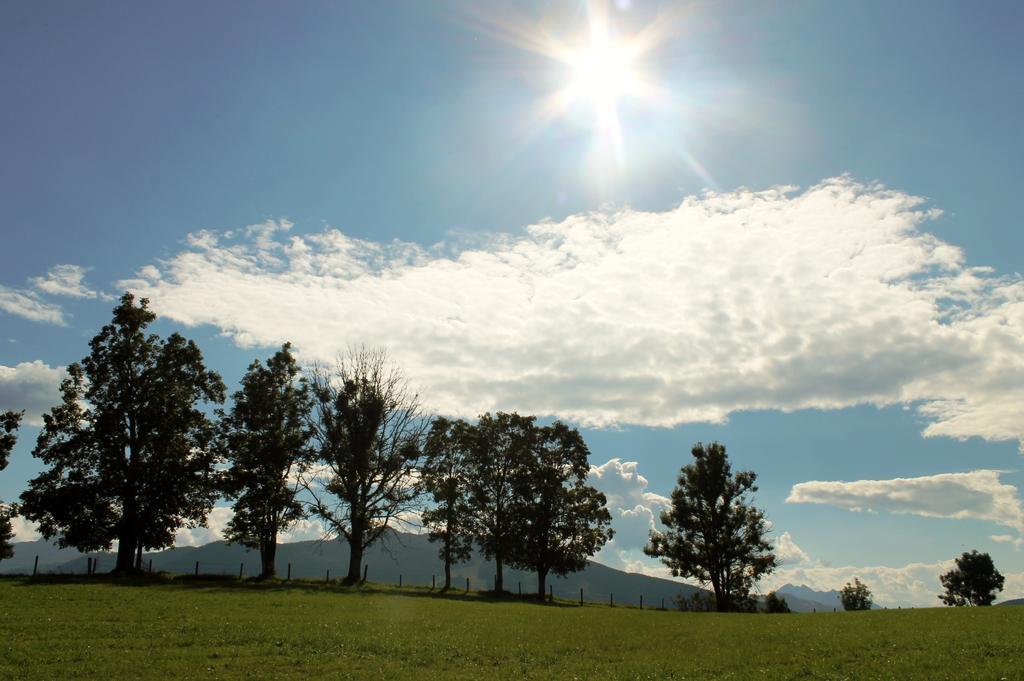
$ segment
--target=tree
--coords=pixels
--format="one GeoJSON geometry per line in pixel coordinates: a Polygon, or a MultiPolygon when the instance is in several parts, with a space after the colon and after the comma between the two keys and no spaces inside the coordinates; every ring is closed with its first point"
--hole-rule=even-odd
{"type": "Polygon", "coordinates": [[[695,461],[683,467],[672,495],[670,508],[660,515],[667,532],[652,531],[649,544],[644,549],[648,555],[661,558],[675,576],[690,577],[713,587],[717,612],[749,609],[749,590],[759,578],[772,572],[777,564],[766,536],[769,527],[762,511],[750,505],[746,495],[757,491],[755,472],[744,471],[733,474],[723,445],[713,442],[706,446],[698,442],[691,451],[695,461]]]}
{"type": "Polygon", "coordinates": [[[767,594],[765,600],[764,609],[766,613],[773,614],[782,614],[791,613],[791,609],[783,596],[779,596],[776,591],[772,591],[767,594]]]}
{"type": "Polygon", "coordinates": [[[310,511],[327,525],[328,531],[347,541],[351,549],[346,583],[359,582],[364,551],[405,515],[414,511],[418,495],[417,476],[421,445],[428,423],[422,413],[418,395],[411,392],[401,371],[389,362],[385,351],[362,348],[350,351],[331,372],[321,367],[314,370],[311,379],[315,405],[314,436],[321,470],[304,484],[312,499],[310,511]]]}
{"type": "Polygon", "coordinates": [[[468,472],[466,448],[470,426],[462,420],[454,421],[438,417],[433,423],[424,448],[425,459],[421,471],[421,481],[424,491],[430,496],[435,506],[423,512],[422,518],[431,542],[440,542],[439,557],[444,562],[445,590],[451,589],[451,568],[454,563],[467,561],[471,556],[473,535],[468,494],[468,472]]]}
{"type": "Polygon", "coordinates": [[[156,319],[145,298],[136,305],[134,296],[126,292],[113,312],[113,320],[90,341],[91,353],[79,363],[72,364],[60,388],[62,401],[47,414],[33,454],[49,467],[31,481],[22,496],[22,515],[39,523],[41,533],[48,538],[58,536],[61,547],[73,546],[82,551],[109,549],[115,539],[118,543],[115,572],[141,569],[142,548],[160,548],[171,545],[178,527],[203,523],[215,498],[213,441],[216,429],[198,405],[223,402],[225,388],[218,374],[206,369],[198,346],[175,333],[164,340],[144,331],[156,319]]]}
{"type": "Polygon", "coordinates": [[[995,567],[989,554],[974,550],[964,553],[954,561],[957,566],[939,577],[946,593],[939,596],[945,605],[956,606],[990,606],[994,600],[997,592],[1002,591],[1004,583],[1004,577],[995,567]]]}
{"type": "Polygon", "coordinates": [[[488,413],[481,416],[471,431],[467,457],[469,468],[469,483],[468,488],[477,542],[487,558],[495,561],[495,591],[504,592],[503,568],[514,556],[520,537],[521,529],[518,516],[522,505],[520,493],[534,434],[534,418],[500,412],[492,416],[488,413]]]}
{"type": "Polygon", "coordinates": [[[845,611],[870,610],[873,604],[871,591],[865,584],[855,577],[852,583],[847,582],[840,591],[840,599],[845,611]]]}
{"type": "Polygon", "coordinates": [[[297,491],[295,480],[309,462],[311,457],[309,420],[312,407],[311,395],[287,343],[263,365],[257,360],[252,363],[242,381],[242,389],[234,394],[232,411],[221,419],[221,447],[230,466],[222,478],[223,489],[228,497],[235,500],[233,517],[226,527],[225,537],[229,540],[261,551],[261,579],[274,577],[278,533],[305,516],[303,506],[296,497],[297,491]]]}
{"type": "Polygon", "coordinates": [[[562,576],[584,568],[588,558],[598,551],[612,536],[611,519],[605,495],[586,483],[589,451],[578,431],[558,421],[547,427],[534,429],[531,439],[530,456],[526,459],[522,475],[516,476],[518,505],[516,514],[519,539],[511,562],[517,567],[533,570],[538,574],[537,591],[540,600],[545,596],[547,574],[552,573],[562,576]]]}
{"type": "MultiPolygon", "coordinates": [[[[0,435],[0,471],[4,470],[8,464],[10,455],[17,440],[16,432],[19,427],[24,412],[7,411],[0,414],[0,427],[2,431],[0,435]]],[[[12,541],[14,534],[11,519],[16,513],[16,507],[5,505],[0,500],[0,560],[8,559],[14,556],[12,541]]]]}

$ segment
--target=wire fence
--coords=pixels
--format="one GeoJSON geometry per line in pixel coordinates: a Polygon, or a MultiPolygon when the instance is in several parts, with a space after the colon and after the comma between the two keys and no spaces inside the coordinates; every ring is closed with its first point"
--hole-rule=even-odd
{"type": "MultiPolygon", "coordinates": [[[[242,580],[258,576],[260,566],[242,561],[237,564],[205,560],[194,560],[189,571],[182,571],[180,559],[175,561],[172,569],[162,569],[159,562],[152,558],[142,558],[142,572],[151,574],[162,572],[196,578],[211,577],[223,578],[232,577],[242,580]]],[[[32,576],[53,575],[84,575],[89,576],[114,571],[117,557],[106,554],[92,556],[85,556],[84,564],[80,566],[78,561],[62,565],[59,570],[51,569],[41,572],[38,554],[33,561],[32,576]]],[[[601,600],[588,600],[585,588],[581,587],[568,593],[561,589],[556,595],[554,585],[549,584],[546,596],[548,602],[577,603],[581,606],[606,604],[610,607],[637,607],[645,610],[644,594],[639,594],[638,601],[616,603],[614,593],[608,593],[606,602],[602,593],[601,600]]],[[[406,579],[404,573],[399,573],[397,582],[374,582],[380,584],[402,588],[429,588],[434,591],[438,590],[438,575],[432,575],[430,583],[417,584],[406,579]]],[[[454,579],[450,592],[475,593],[494,593],[494,589],[480,589],[481,584],[473,584],[470,577],[466,577],[456,584],[454,579]]],[[[302,582],[341,583],[337,571],[333,580],[330,568],[325,567],[322,579],[310,576],[308,571],[294,580],[302,582]]],[[[516,580],[517,591],[509,594],[522,599],[537,600],[538,594],[527,589],[524,593],[522,580],[516,580]]],[[[646,601],[646,609],[664,610],[675,605],[674,600],[661,597],[659,602],[646,601]]],[[[288,562],[279,578],[285,581],[293,581],[293,562],[288,562]]],[[[370,564],[363,565],[362,582],[368,581],[370,564]]]]}

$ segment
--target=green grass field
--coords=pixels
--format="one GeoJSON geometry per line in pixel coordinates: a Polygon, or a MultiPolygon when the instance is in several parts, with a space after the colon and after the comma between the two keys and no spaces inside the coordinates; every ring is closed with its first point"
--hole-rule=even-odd
{"type": "Polygon", "coordinates": [[[773,679],[1024,679],[1024,607],[907,610],[793,615],[721,615],[587,605],[496,602],[475,594],[445,597],[417,588],[366,587],[355,589],[314,585],[155,578],[134,580],[56,578],[0,578],[0,679],[417,679],[773,679]]]}

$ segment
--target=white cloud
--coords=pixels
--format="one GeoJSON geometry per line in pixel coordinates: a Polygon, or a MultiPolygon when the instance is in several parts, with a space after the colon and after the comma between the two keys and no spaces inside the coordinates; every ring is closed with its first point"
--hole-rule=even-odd
{"type": "Polygon", "coordinates": [[[206,518],[206,527],[186,528],[179,528],[176,532],[174,546],[201,546],[212,542],[224,540],[224,530],[233,516],[231,507],[215,506],[206,518]]]}
{"type": "MultiPolygon", "coordinates": [[[[175,546],[201,546],[211,542],[224,540],[224,531],[233,516],[233,508],[226,506],[214,506],[207,518],[206,527],[188,528],[180,528],[175,535],[175,546]]],[[[290,543],[302,541],[321,539],[324,535],[322,523],[312,519],[302,519],[292,525],[284,532],[278,534],[278,543],[290,543]]]]}
{"type": "Polygon", "coordinates": [[[0,411],[12,410],[17,411],[25,411],[25,422],[30,425],[38,426],[42,425],[42,414],[60,402],[59,385],[66,376],[65,367],[52,367],[39,360],[30,362],[20,363],[13,367],[0,365],[0,411]]]}
{"type": "Polygon", "coordinates": [[[776,539],[774,552],[780,564],[784,565],[789,564],[797,564],[810,562],[810,556],[800,547],[796,543],[789,532],[785,532],[776,539]]]}
{"type": "Polygon", "coordinates": [[[0,285],[0,310],[19,316],[32,321],[54,324],[61,326],[66,325],[62,311],[59,306],[41,301],[34,292],[30,291],[13,289],[0,285]]]}
{"type": "Polygon", "coordinates": [[[124,284],[151,298],[155,311],[184,324],[215,324],[242,346],[274,346],[291,339],[305,360],[330,361],[349,344],[386,345],[439,413],[472,417],[485,410],[503,409],[558,416],[587,425],[636,424],[662,426],[701,421],[721,422],[736,410],[838,408],[860,404],[914,404],[929,421],[925,435],[1019,440],[1024,432],[1018,409],[1024,398],[1024,280],[966,266],[962,250],[918,229],[935,214],[919,198],[844,178],[828,180],[799,194],[791,188],[693,196],[669,211],[573,215],[560,222],[531,225],[522,236],[499,235],[476,245],[381,243],[353,239],[335,229],[299,236],[285,223],[270,222],[243,230],[193,234],[186,249],[124,284]]]}
{"type": "Polygon", "coordinates": [[[26,519],[20,516],[12,516],[11,521],[12,529],[14,533],[13,542],[26,542],[35,541],[43,537],[38,530],[38,525],[34,522],[26,519]]]}
{"type": "Polygon", "coordinates": [[[902,606],[935,607],[941,605],[938,596],[942,591],[938,576],[953,567],[953,560],[933,563],[913,563],[899,567],[879,566],[854,566],[834,567],[817,563],[781,568],[760,583],[762,593],[788,584],[805,585],[815,590],[826,591],[841,589],[846,583],[858,578],[869,587],[877,604],[890,607],[902,606]]]}
{"type": "Polygon", "coordinates": [[[85,285],[84,278],[88,268],[70,264],[60,264],[51,268],[45,277],[33,277],[29,282],[38,290],[51,295],[58,295],[79,298],[95,298],[99,297],[108,298],[108,296],[99,294],[85,285]]]}
{"type": "Polygon", "coordinates": [[[623,551],[638,553],[631,560],[637,559],[642,555],[642,548],[647,543],[650,531],[659,523],[660,512],[670,504],[669,498],[647,491],[648,480],[638,472],[637,463],[614,458],[599,466],[591,466],[588,483],[604,493],[607,499],[607,507],[612,516],[612,526],[615,531],[615,536],[598,555],[597,560],[603,562],[602,557],[609,560],[621,560],[619,553],[623,551]]]}
{"type": "Polygon", "coordinates": [[[977,470],[965,473],[949,473],[918,477],[883,480],[863,480],[850,482],[830,481],[809,481],[795,485],[786,499],[786,503],[807,503],[831,505],[856,511],[867,510],[885,510],[895,513],[938,518],[986,520],[1024,532],[1024,510],[1016,486],[1000,482],[1000,471],[988,470],[977,470]]]}

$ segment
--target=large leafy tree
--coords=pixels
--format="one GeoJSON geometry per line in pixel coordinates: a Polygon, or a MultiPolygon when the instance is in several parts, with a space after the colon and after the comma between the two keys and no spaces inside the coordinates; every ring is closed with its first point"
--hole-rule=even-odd
{"type": "MultiPolygon", "coordinates": [[[[10,454],[17,440],[16,432],[23,416],[23,412],[7,411],[0,414],[0,472],[8,465],[10,454]]],[[[13,549],[11,541],[14,535],[11,518],[15,513],[15,508],[3,504],[0,500],[0,560],[8,559],[13,557],[13,549]]]]}
{"type": "Polygon", "coordinates": [[[748,606],[750,589],[759,578],[773,571],[777,563],[767,539],[768,525],[763,512],[751,505],[747,495],[756,491],[756,474],[750,470],[733,473],[723,445],[713,442],[706,446],[698,442],[692,449],[693,462],[683,467],[672,495],[670,508],[660,515],[667,532],[652,531],[646,554],[661,558],[675,576],[690,577],[713,587],[717,611],[744,609],[748,606]]]}
{"type": "Polygon", "coordinates": [[[360,580],[363,552],[406,516],[415,511],[419,490],[417,479],[423,437],[429,424],[422,412],[418,395],[411,391],[401,371],[389,362],[385,350],[353,349],[338,362],[333,372],[320,367],[312,372],[311,379],[315,405],[313,424],[318,471],[304,480],[311,499],[311,512],[325,523],[328,530],[349,543],[350,559],[346,582],[353,583],[360,580]]]}
{"type": "Polygon", "coordinates": [[[854,578],[853,582],[847,582],[840,591],[840,599],[845,611],[871,610],[873,599],[870,589],[862,582],[858,578],[854,578]]]}
{"type": "Polygon", "coordinates": [[[431,542],[440,542],[439,557],[444,562],[445,590],[451,589],[451,569],[453,564],[468,560],[471,555],[474,537],[468,493],[469,472],[466,449],[472,427],[462,420],[452,421],[445,418],[437,418],[433,422],[424,447],[424,459],[420,473],[420,478],[424,491],[430,496],[433,506],[423,512],[422,518],[431,542]]]}
{"type": "Polygon", "coordinates": [[[143,547],[159,548],[171,545],[177,528],[203,523],[216,496],[213,471],[215,426],[200,407],[204,403],[221,403],[226,390],[219,376],[205,367],[199,347],[176,333],[163,340],[145,330],[156,319],[145,298],[136,303],[134,296],[126,292],[113,312],[113,320],[90,341],[91,353],[79,364],[72,364],[61,386],[61,403],[44,416],[44,425],[33,453],[47,466],[22,495],[22,514],[39,523],[41,533],[48,538],[58,536],[60,546],[73,546],[83,551],[108,549],[115,539],[118,543],[115,571],[140,569],[143,547]]]}
{"type": "Polygon", "coordinates": [[[521,536],[519,513],[522,507],[521,493],[536,430],[533,417],[527,417],[514,413],[500,412],[492,416],[489,412],[480,417],[470,433],[467,460],[469,469],[468,488],[476,538],[486,557],[495,561],[495,591],[504,591],[503,567],[513,559],[521,536]]]}
{"type": "Polygon", "coordinates": [[[956,567],[940,576],[940,581],[946,592],[938,597],[948,606],[990,606],[994,600],[997,592],[1002,591],[1005,578],[995,567],[991,557],[988,553],[979,553],[976,549],[970,552],[965,552],[955,560],[956,567]]]}
{"type": "Polygon", "coordinates": [[[312,407],[311,394],[287,343],[264,364],[257,360],[252,363],[242,380],[242,389],[234,394],[232,410],[221,419],[221,443],[226,461],[231,464],[222,477],[223,489],[228,497],[235,500],[233,516],[224,533],[227,539],[261,551],[261,578],[274,577],[278,533],[304,516],[304,508],[297,498],[297,479],[308,464],[311,456],[309,419],[312,407]]]}
{"type": "Polygon", "coordinates": [[[516,477],[519,484],[517,520],[519,540],[512,562],[519,567],[537,572],[538,597],[544,598],[548,573],[563,575],[585,568],[588,558],[597,552],[612,536],[611,519],[605,495],[586,483],[589,466],[589,450],[578,431],[558,421],[547,427],[535,428],[531,438],[530,455],[525,459],[523,474],[516,477]]]}

